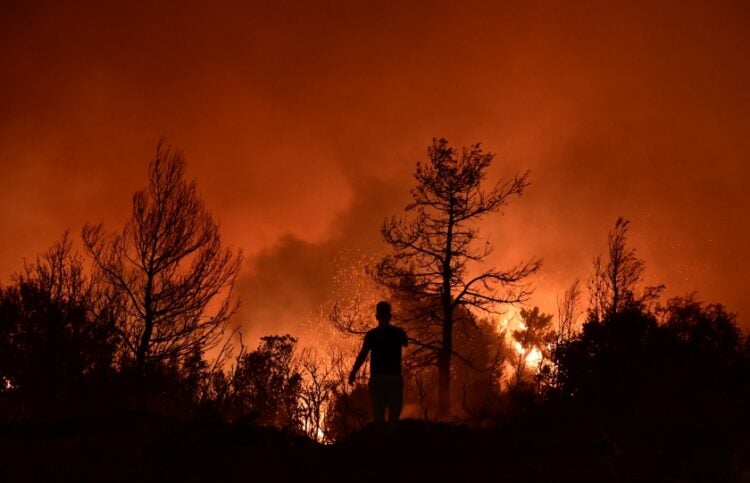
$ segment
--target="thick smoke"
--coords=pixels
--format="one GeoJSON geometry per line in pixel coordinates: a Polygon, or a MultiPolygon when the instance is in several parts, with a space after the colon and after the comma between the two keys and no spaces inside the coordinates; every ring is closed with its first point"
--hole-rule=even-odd
{"type": "Polygon", "coordinates": [[[498,155],[490,180],[531,168],[533,186],[502,215],[484,220],[483,231],[497,247],[492,263],[502,265],[535,256],[545,259],[533,303],[550,312],[555,298],[572,280],[589,276],[591,258],[605,249],[607,233],[618,215],[632,219],[631,241],[647,264],[648,283],[666,283],[668,296],[696,290],[704,300],[725,302],[747,328],[750,257],[746,248],[749,180],[750,84],[750,15],[744,3],[648,2],[604,6],[600,2],[503,5],[497,2],[393,2],[345,2],[342,6],[280,2],[191,5],[180,2],[131,2],[117,7],[88,1],[55,5],[16,1],[0,14],[0,55],[7,60],[0,76],[0,277],[4,280],[69,227],[75,234],[84,223],[104,220],[110,229],[120,225],[127,215],[132,192],[145,184],[146,165],[161,134],[184,151],[208,208],[221,220],[224,241],[244,249],[248,259],[239,288],[244,303],[238,318],[255,334],[291,331],[325,301],[338,266],[381,250],[377,232],[384,216],[399,213],[407,200],[414,167],[433,136],[444,136],[457,146],[479,141],[498,155]]]}

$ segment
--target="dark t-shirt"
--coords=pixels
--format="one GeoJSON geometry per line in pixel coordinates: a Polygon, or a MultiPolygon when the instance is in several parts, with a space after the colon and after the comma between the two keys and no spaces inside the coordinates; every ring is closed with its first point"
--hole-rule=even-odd
{"type": "Polygon", "coordinates": [[[374,375],[381,374],[401,375],[401,365],[402,347],[407,345],[407,336],[404,330],[395,326],[387,325],[384,326],[379,326],[367,332],[364,341],[365,347],[370,350],[371,354],[370,372],[374,375]]]}

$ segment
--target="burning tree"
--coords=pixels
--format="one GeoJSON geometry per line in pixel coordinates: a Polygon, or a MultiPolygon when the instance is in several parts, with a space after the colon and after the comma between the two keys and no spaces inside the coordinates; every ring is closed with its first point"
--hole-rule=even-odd
{"type": "Polygon", "coordinates": [[[148,363],[170,359],[178,360],[211,347],[219,341],[228,319],[238,307],[231,294],[242,260],[241,253],[222,247],[218,227],[198,197],[196,183],[184,181],[185,162],[181,153],[171,151],[160,143],[149,167],[149,186],[133,195],[132,215],[120,233],[106,234],[102,224],[85,226],[82,232],[85,247],[110,287],[111,300],[124,314],[117,326],[127,359],[134,361],[140,375],[148,363]]]}
{"type": "Polygon", "coordinates": [[[341,421],[347,418],[350,409],[346,404],[346,388],[350,363],[340,349],[332,345],[324,356],[311,346],[303,350],[298,358],[298,362],[302,376],[302,384],[298,403],[301,411],[302,426],[308,436],[320,442],[332,442],[346,434],[346,428],[341,428],[341,421]]]}
{"type": "Polygon", "coordinates": [[[434,140],[428,149],[429,163],[418,163],[415,174],[417,185],[412,191],[413,200],[404,210],[411,216],[407,219],[394,217],[385,221],[381,229],[384,240],[393,248],[392,253],[384,257],[376,266],[375,277],[380,284],[414,301],[421,309],[410,320],[412,342],[428,356],[426,360],[438,368],[438,403],[440,416],[448,415],[450,400],[451,362],[454,355],[463,356],[454,349],[454,325],[469,322],[474,318],[461,316],[462,310],[475,309],[484,312],[494,312],[499,304],[515,303],[526,300],[531,289],[523,282],[540,267],[540,260],[526,261],[506,270],[490,269],[471,270],[472,266],[482,264],[493,251],[489,241],[476,248],[479,235],[477,224],[485,215],[499,212],[511,197],[520,196],[529,184],[528,172],[498,183],[490,190],[484,190],[482,185],[494,155],[483,151],[479,143],[463,149],[458,153],[443,138],[434,140]]]}
{"type": "Polygon", "coordinates": [[[540,312],[538,306],[531,309],[522,309],[520,315],[522,322],[517,330],[513,330],[512,337],[515,342],[515,347],[517,354],[515,381],[515,385],[518,386],[522,383],[525,373],[525,367],[532,361],[534,365],[539,366],[543,362],[544,354],[556,335],[551,326],[552,319],[552,315],[540,312]]]}

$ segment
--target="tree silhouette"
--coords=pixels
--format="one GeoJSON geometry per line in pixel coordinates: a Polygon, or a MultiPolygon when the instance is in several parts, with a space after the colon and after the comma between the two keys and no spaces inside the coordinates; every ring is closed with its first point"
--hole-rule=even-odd
{"type": "Polygon", "coordinates": [[[575,331],[580,312],[579,307],[581,291],[580,290],[580,282],[577,278],[560,298],[558,295],[557,301],[558,323],[557,333],[558,343],[568,340],[572,337],[575,331]]]}
{"type": "Polygon", "coordinates": [[[232,411],[236,417],[248,419],[257,424],[300,430],[302,426],[301,421],[301,410],[299,403],[302,387],[302,375],[294,359],[294,355],[297,339],[289,335],[261,337],[261,342],[256,350],[239,356],[237,365],[231,379],[233,395],[232,411]]]}
{"type": "Polygon", "coordinates": [[[645,267],[644,262],[638,258],[635,248],[627,248],[627,234],[630,222],[623,217],[619,217],[608,237],[608,260],[605,266],[598,255],[594,260],[594,274],[589,285],[591,300],[589,312],[592,317],[603,318],[629,308],[639,307],[652,301],[657,298],[663,289],[664,285],[640,288],[645,267]]]}
{"type": "Polygon", "coordinates": [[[149,187],[134,193],[131,215],[120,233],[106,234],[102,224],[85,226],[82,232],[85,247],[111,288],[109,297],[124,313],[117,327],[128,359],[133,360],[140,375],[148,363],[184,357],[212,346],[219,341],[228,319],[238,307],[232,296],[233,287],[241,264],[242,254],[222,247],[218,227],[198,197],[196,183],[184,181],[185,162],[181,152],[173,152],[159,143],[155,158],[149,165],[149,187]]]}
{"type": "Polygon", "coordinates": [[[663,328],[671,334],[677,341],[690,349],[686,356],[693,361],[699,361],[700,370],[706,374],[706,378],[714,378],[721,377],[725,372],[720,368],[730,366],[736,362],[737,355],[743,351],[743,336],[736,323],[736,315],[731,313],[721,304],[711,304],[705,305],[696,299],[696,295],[692,294],[684,297],[676,297],[668,300],[664,306],[657,308],[663,328]]]}
{"type": "Polygon", "coordinates": [[[72,243],[66,231],[62,239],[25,266],[24,271],[15,275],[13,284],[0,289],[0,393],[11,393],[20,397],[14,410],[38,417],[40,411],[67,411],[70,402],[93,384],[111,375],[116,342],[113,321],[115,315],[101,295],[99,280],[87,274],[81,257],[72,250],[72,243]]]}
{"type": "Polygon", "coordinates": [[[412,342],[432,352],[432,363],[437,364],[439,412],[443,417],[448,414],[450,402],[451,359],[455,353],[453,343],[454,325],[463,321],[454,317],[460,307],[478,309],[482,311],[495,311],[498,304],[520,302],[531,293],[524,280],[539,268],[541,261],[533,260],[505,270],[489,269],[472,270],[472,264],[482,264],[493,249],[488,242],[479,247],[474,246],[479,236],[477,224],[485,215],[500,211],[511,196],[520,196],[528,185],[528,172],[504,182],[499,182],[490,190],[482,190],[482,184],[494,155],[483,151],[478,143],[457,153],[443,138],[434,140],[428,150],[429,163],[418,163],[415,174],[417,185],[412,191],[413,201],[404,208],[411,218],[393,218],[385,221],[381,229],[384,239],[394,250],[378,263],[375,272],[376,279],[385,286],[425,302],[425,309],[417,319],[424,329],[412,342]]]}
{"type": "MultiPolygon", "coordinates": [[[[595,394],[622,374],[635,374],[637,365],[650,357],[649,353],[655,350],[653,345],[657,332],[657,321],[650,305],[659,295],[664,286],[642,287],[645,264],[637,255],[636,249],[627,246],[628,220],[619,216],[608,236],[608,257],[606,263],[598,255],[594,260],[592,277],[589,283],[589,306],[587,318],[579,334],[561,338],[554,350],[556,385],[571,394],[595,394]]],[[[578,298],[571,287],[571,293],[566,293],[565,298],[578,298]]]]}

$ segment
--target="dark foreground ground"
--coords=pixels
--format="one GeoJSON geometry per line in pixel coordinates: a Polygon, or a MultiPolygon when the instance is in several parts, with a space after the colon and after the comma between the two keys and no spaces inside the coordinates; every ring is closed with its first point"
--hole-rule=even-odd
{"type": "Polygon", "coordinates": [[[750,446],[746,437],[728,439],[707,434],[674,435],[672,439],[646,444],[648,438],[638,438],[638,446],[595,424],[557,424],[541,421],[474,431],[462,426],[406,420],[392,433],[383,435],[368,427],[340,444],[326,446],[273,429],[215,423],[188,423],[151,416],[133,415],[104,420],[88,420],[0,426],[0,481],[148,482],[152,481],[217,482],[245,481],[260,482],[551,482],[683,482],[750,482],[750,446]]]}

